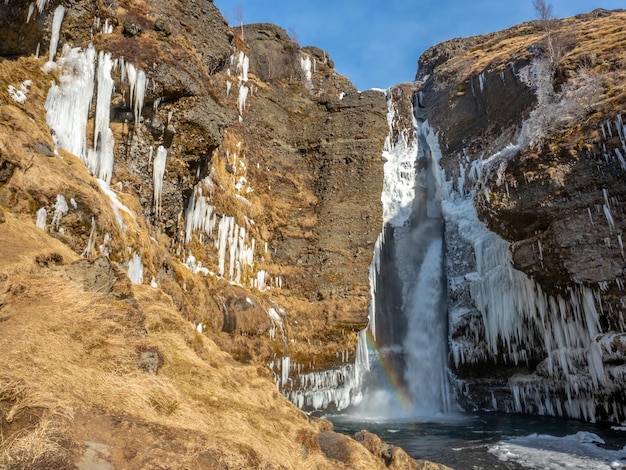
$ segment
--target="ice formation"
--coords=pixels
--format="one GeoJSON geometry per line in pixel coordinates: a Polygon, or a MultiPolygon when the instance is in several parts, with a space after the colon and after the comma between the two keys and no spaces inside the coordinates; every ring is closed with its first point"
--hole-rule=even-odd
{"type": "Polygon", "coordinates": [[[574,435],[560,437],[542,434],[534,434],[504,440],[490,446],[489,452],[497,456],[500,460],[514,462],[526,468],[541,468],[547,470],[559,470],[564,468],[576,470],[601,470],[620,469],[626,467],[626,446],[621,449],[611,450],[604,447],[605,441],[594,433],[580,431],[574,435]]]}
{"type": "Polygon", "coordinates": [[[87,245],[86,246],[82,253],[82,257],[90,258],[95,245],[96,224],[95,217],[92,217],[91,223],[91,227],[87,245]]]}
{"type": "Polygon", "coordinates": [[[161,210],[161,198],[164,174],[165,170],[167,151],[163,146],[159,146],[153,164],[153,198],[155,210],[155,215],[159,218],[161,210]]]}
{"type": "Polygon", "coordinates": [[[297,407],[304,409],[324,409],[333,408],[340,411],[352,405],[358,405],[363,398],[362,391],[364,378],[369,366],[369,358],[366,343],[366,330],[362,330],[359,334],[359,340],[354,364],[346,364],[334,369],[316,372],[301,373],[302,365],[292,362],[288,356],[270,362],[270,367],[277,374],[277,386],[297,407]],[[295,379],[290,377],[291,372],[295,372],[295,379]]]}
{"type": "Polygon", "coordinates": [[[243,112],[246,107],[246,102],[249,90],[249,89],[246,85],[241,84],[239,88],[238,103],[238,107],[240,116],[243,116],[243,112]]]}
{"type": "Polygon", "coordinates": [[[108,184],[104,180],[98,179],[97,181],[102,192],[107,195],[110,201],[111,205],[113,211],[119,226],[124,233],[126,230],[126,224],[124,220],[120,211],[125,212],[136,224],[136,218],[130,209],[120,202],[117,196],[114,191],[112,191],[108,184]]]}
{"type": "Polygon", "coordinates": [[[285,341],[286,339],[282,318],[278,312],[275,308],[272,307],[268,309],[268,314],[270,318],[272,325],[269,331],[270,339],[275,341],[277,331],[280,330],[282,340],[285,341]]]}
{"type": "Polygon", "coordinates": [[[237,58],[237,62],[236,69],[239,73],[239,80],[243,82],[247,82],[248,80],[249,60],[248,56],[245,55],[243,51],[239,51],[237,58]]]}
{"type": "Polygon", "coordinates": [[[51,224],[58,232],[61,218],[67,214],[69,210],[65,197],[61,194],[57,194],[55,203],[53,216],[51,224]]]}
{"type": "Polygon", "coordinates": [[[143,283],[143,274],[144,268],[140,254],[134,253],[132,258],[128,262],[127,273],[129,278],[133,284],[139,285],[143,283]]]}
{"type": "Polygon", "coordinates": [[[8,86],[8,92],[10,97],[15,101],[19,103],[23,103],[26,101],[27,97],[28,90],[33,81],[29,80],[24,80],[20,85],[19,89],[15,88],[12,84],[8,86]]]}
{"type": "Polygon", "coordinates": [[[62,55],[57,62],[60,69],[59,79],[60,83],[50,87],[45,104],[47,123],[53,131],[53,136],[56,146],[64,149],[78,156],[87,164],[87,154],[86,133],[88,117],[94,89],[95,67],[96,50],[91,46],[84,50],[77,48],[72,49],[66,44],[63,48],[62,55]]]}
{"type": "MultiPolygon", "coordinates": [[[[466,179],[444,181],[445,175],[440,168],[441,181],[442,207],[446,223],[446,242],[450,253],[463,253],[469,246],[472,258],[449,257],[447,269],[453,276],[449,282],[452,298],[463,299],[468,293],[473,304],[453,303],[449,304],[451,331],[466,330],[466,334],[450,340],[452,359],[456,366],[496,359],[512,364],[523,364],[528,361],[532,350],[543,349],[545,358],[533,374],[514,376],[508,381],[513,400],[499,403],[505,411],[543,414],[595,420],[597,396],[610,396],[611,392],[606,381],[607,374],[622,374],[602,363],[605,355],[597,342],[602,338],[598,310],[598,293],[583,285],[570,287],[559,296],[545,294],[540,286],[523,273],[513,268],[508,243],[489,230],[478,219],[472,200],[473,184],[480,173],[481,160],[470,163],[462,162],[466,167],[458,174],[468,175],[466,179]],[[487,349],[476,348],[476,341],[483,334],[487,349]],[[478,311],[481,321],[476,321],[473,308],[478,311]]],[[[608,397],[602,404],[604,412],[614,420],[624,419],[626,410],[608,397]]],[[[436,137],[430,128],[424,127],[428,144],[437,162],[441,155],[436,137]]],[[[611,216],[606,203],[602,208],[611,227],[611,216]]]]}
{"type": "Polygon", "coordinates": [[[113,65],[110,54],[101,51],[99,54],[97,72],[97,94],[93,148],[88,150],[87,161],[87,166],[91,173],[109,184],[111,179],[113,171],[114,149],[114,140],[112,131],[109,127],[110,115],[110,104],[114,86],[114,82],[111,75],[113,65]]]}
{"type": "MultiPolygon", "coordinates": [[[[46,6],[48,5],[49,1],[50,0],[36,0],[36,4],[35,2],[31,2],[29,6],[27,18],[27,23],[29,23],[34,13],[36,7],[38,12],[41,14],[46,6]]],[[[9,0],[5,0],[5,4],[8,3],[9,0]]]]}
{"type": "Polygon", "coordinates": [[[140,121],[140,119],[148,83],[144,70],[137,70],[133,64],[126,62],[123,70],[123,75],[127,80],[130,89],[129,98],[129,105],[134,109],[134,119],[136,126],[140,121]]]}
{"type": "Polygon", "coordinates": [[[415,189],[416,173],[415,162],[418,151],[417,139],[413,138],[413,133],[406,129],[401,129],[396,140],[392,143],[392,137],[395,126],[396,113],[392,96],[388,92],[387,99],[388,112],[387,117],[389,133],[385,141],[383,152],[384,165],[383,188],[381,195],[383,211],[383,225],[388,224],[394,227],[402,227],[412,214],[412,206],[415,196],[415,189]]]}
{"type": "MultiPolygon", "coordinates": [[[[256,244],[256,240],[249,236],[247,229],[236,222],[234,217],[223,214],[217,214],[210,202],[210,194],[214,185],[210,175],[194,188],[194,194],[190,199],[185,218],[185,242],[189,243],[194,232],[200,232],[202,241],[205,237],[212,241],[217,253],[217,273],[219,277],[224,277],[237,284],[247,284],[253,287],[258,287],[259,275],[254,269],[255,265],[254,256],[256,244]],[[204,193],[208,191],[209,195],[205,197],[204,193]]],[[[265,282],[264,274],[262,281],[265,282]]]]}
{"type": "Polygon", "coordinates": [[[36,226],[42,230],[45,230],[46,226],[47,218],[47,213],[46,209],[42,207],[42,208],[38,209],[36,213],[36,226]]]}
{"type": "Polygon", "coordinates": [[[60,5],[55,9],[54,13],[52,25],[52,31],[50,41],[49,57],[49,61],[53,61],[56,54],[60,33],[62,23],[65,12],[65,8],[61,5],[60,5]]]}
{"type": "Polygon", "coordinates": [[[311,70],[312,66],[312,62],[310,57],[308,56],[302,56],[300,59],[301,68],[304,74],[305,81],[310,84],[312,77],[312,72],[311,70]]]}

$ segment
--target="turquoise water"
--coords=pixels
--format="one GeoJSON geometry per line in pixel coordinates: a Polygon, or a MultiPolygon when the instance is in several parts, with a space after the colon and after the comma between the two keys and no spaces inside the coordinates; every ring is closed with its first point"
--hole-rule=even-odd
{"type": "MultiPolygon", "coordinates": [[[[532,467],[525,466],[509,461],[505,462],[488,452],[489,447],[500,441],[519,436],[527,436],[534,433],[561,436],[573,435],[580,431],[591,432],[603,438],[608,449],[621,449],[626,443],[626,433],[611,429],[611,427],[578,421],[526,415],[498,413],[462,413],[446,415],[429,421],[393,421],[385,422],[368,420],[346,414],[326,416],[334,425],[337,432],[352,435],[361,429],[365,429],[380,436],[382,440],[390,444],[402,447],[412,457],[442,463],[458,470],[543,468],[540,460],[532,467]]],[[[564,462],[563,468],[568,468],[564,462]]]]}

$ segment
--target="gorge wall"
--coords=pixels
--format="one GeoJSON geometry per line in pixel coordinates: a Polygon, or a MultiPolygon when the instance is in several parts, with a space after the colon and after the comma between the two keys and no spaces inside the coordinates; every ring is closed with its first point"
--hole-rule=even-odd
{"type": "Polygon", "coordinates": [[[429,119],[423,131],[430,136],[429,144],[437,154],[442,173],[446,227],[450,362],[459,401],[463,406],[616,421],[624,420],[624,296],[623,213],[624,129],[621,115],[626,98],[624,91],[623,28],[624,12],[598,11],[546,24],[536,21],[489,35],[449,41],[428,50],[420,59],[418,76],[421,86],[413,101],[429,119]],[[547,41],[546,26],[559,51],[552,57],[547,41]]]}

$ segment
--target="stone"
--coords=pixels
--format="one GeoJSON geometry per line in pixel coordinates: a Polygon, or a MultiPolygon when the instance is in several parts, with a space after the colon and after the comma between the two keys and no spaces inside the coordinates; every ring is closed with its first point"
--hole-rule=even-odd
{"type": "Polygon", "coordinates": [[[128,22],[124,22],[123,25],[123,31],[124,35],[131,37],[137,36],[141,34],[142,32],[142,28],[138,25],[134,23],[128,22]]]}
{"type": "Polygon", "coordinates": [[[151,374],[156,375],[161,364],[161,360],[158,351],[154,350],[147,350],[141,352],[138,359],[137,363],[137,367],[142,371],[151,374]]]}
{"type": "Polygon", "coordinates": [[[154,26],[156,31],[162,32],[165,36],[169,36],[171,33],[171,29],[168,23],[164,20],[160,18],[155,21],[155,25],[154,26]]]}

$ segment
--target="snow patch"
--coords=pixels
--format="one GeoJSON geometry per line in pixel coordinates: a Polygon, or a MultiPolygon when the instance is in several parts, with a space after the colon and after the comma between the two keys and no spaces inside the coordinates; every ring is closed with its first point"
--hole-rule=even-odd
{"type": "Polygon", "coordinates": [[[621,450],[609,450],[601,447],[597,444],[604,444],[603,440],[595,434],[581,431],[573,435],[559,437],[541,434],[533,434],[501,441],[489,448],[489,452],[497,456],[500,460],[514,462],[528,468],[539,468],[547,470],[573,469],[588,470],[599,470],[622,469],[626,464],[626,446],[621,450]]]}

